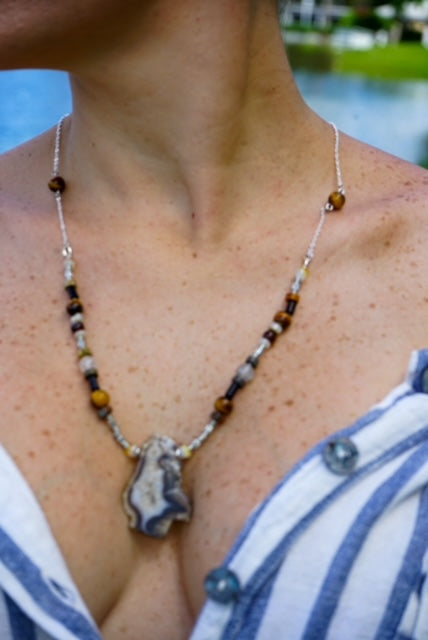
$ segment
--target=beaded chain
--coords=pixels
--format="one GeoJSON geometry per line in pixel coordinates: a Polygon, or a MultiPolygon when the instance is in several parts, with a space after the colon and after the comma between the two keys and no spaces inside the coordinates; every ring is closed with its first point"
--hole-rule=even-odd
{"type": "MultiPolygon", "coordinates": [[[[224,394],[216,399],[209,420],[200,433],[188,444],[175,445],[174,454],[179,461],[189,459],[206,441],[219,425],[223,424],[232,411],[234,398],[253,378],[261,358],[274,344],[279,336],[283,334],[289,329],[299,302],[301,288],[309,272],[309,268],[328,213],[342,209],[345,203],[345,191],[341,171],[339,149],[339,133],[335,124],[331,123],[335,136],[334,155],[337,188],[329,196],[326,203],[321,207],[319,221],[303,260],[285,297],[284,307],[276,312],[271,323],[262,336],[255,349],[239,367],[224,394]]],[[[67,184],[59,172],[60,155],[62,132],[65,114],[57,124],[52,176],[48,184],[55,197],[63,243],[62,253],[64,261],[65,290],[70,298],[66,308],[70,318],[71,329],[76,343],[79,367],[89,386],[91,403],[100,419],[105,422],[117,443],[129,458],[141,458],[144,454],[145,446],[132,443],[125,437],[112,411],[109,393],[100,386],[98,369],[92,352],[88,344],[83,312],[84,308],[78,292],[75,270],[74,254],[69,238],[64,216],[62,196],[67,184]]]]}

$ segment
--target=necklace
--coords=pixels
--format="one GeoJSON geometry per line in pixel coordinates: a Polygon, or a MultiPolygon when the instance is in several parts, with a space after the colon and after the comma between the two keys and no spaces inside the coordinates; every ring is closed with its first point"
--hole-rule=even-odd
{"type": "Polygon", "coordinates": [[[79,367],[89,386],[91,404],[99,417],[109,428],[114,439],[128,457],[135,459],[137,463],[123,494],[123,504],[131,528],[153,537],[162,538],[166,536],[173,521],[190,521],[192,511],[191,502],[182,487],[182,466],[207,440],[219,425],[223,424],[232,411],[234,398],[253,378],[261,358],[274,344],[278,337],[287,331],[291,324],[300,298],[300,290],[308,274],[308,268],[314,257],[316,247],[328,213],[342,208],[345,203],[345,190],[342,179],[339,150],[339,133],[335,125],[331,123],[335,138],[334,157],[337,186],[320,210],[320,218],[302,263],[295,276],[290,289],[286,292],[284,308],[276,312],[267,330],[262,336],[255,349],[238,369],[224,395],[215,400],[214,409],[202,431],[188,444],[178,444],[168,435],[154,435],[141,445],[131,443],[124,435],[113,413],[108,392],[102,389],[99,382],[99,375],[95,360],[89,346],[84,322],[83,305],[78,293],[73,252],[64,218],[62,195],[66,187],[66,183],[59,173],[59,167],[62,131],[64,121],[67,116],[63,116],[57,124],[52,176],[48,184],[55,197],[63,243],[62,252],[64,263],[65,290],[69,299],[67,306],[71,329],[76,343],[79,367]]]}

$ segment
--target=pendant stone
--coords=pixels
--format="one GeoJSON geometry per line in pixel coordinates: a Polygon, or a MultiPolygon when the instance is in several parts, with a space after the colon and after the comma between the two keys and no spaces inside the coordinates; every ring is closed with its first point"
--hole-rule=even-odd
{"type": "Polygon", "coordinates": [[[182,487],[182,464],[176,454],[178,446],[172,439],[166,436],[153,436],[144,445],[142,454],[123,495],[124,507],[129,519],[129,526],[152,537],[161,538],[166,536],[174,520],[189,521],[191,516],[191,502],[182,487]]]}

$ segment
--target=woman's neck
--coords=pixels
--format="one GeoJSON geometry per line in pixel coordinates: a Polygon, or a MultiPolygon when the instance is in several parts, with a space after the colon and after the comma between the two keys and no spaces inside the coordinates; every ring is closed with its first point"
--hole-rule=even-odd
{"type": "Polygon", "coordinates": [[[166,202],[173,202],[175,211],[193,224],[209,223],[215,212],[216,224],[223,224],[230,214],[226,195],[233,193],[233,211],[242,194],[252,198],[251,181],[262,182],[272,172],[292,176],[302,171],[308,152],[306,146],[316,128],[325,131],[301,100],[284,54],[274,3],[221,0],[182,0],[176,3],[159,0],[144,11],[121,47],[117,43],[114,51],[95,56],[77,67],[71,74],[74,99],[72,124],[67,136],[66,172],[78,178],[82,191],[93,191],[96,184],[109,191],[108,197],[132,207],[144,193],[146,197],[162,195],[166,202]],[[249,13],[248,4],[255,6],[249,13]]]}

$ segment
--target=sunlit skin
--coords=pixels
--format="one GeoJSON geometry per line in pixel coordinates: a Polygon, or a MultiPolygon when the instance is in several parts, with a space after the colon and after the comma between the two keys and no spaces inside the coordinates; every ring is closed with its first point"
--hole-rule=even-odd
{"type": "MultiPolygon", "coordinates": [[[[216,397],[221,394],[278,309],[317,224],[320,206],[335,187],[332,128],[307,107],[297,91],[283,48],[275,1],[267,0],[165,0],[123,3],[116,0],[45,2],[0,1],[0,66],[69,69],[74,97],[73,116],[65,122],[61,172],[68,183],[64,203],[93,350],[121,427],[129,439],[140,444],[155,431],[188,443],[202,429],[216,397]]],[[[152,541],[129,531],[119,498],[133,468],[90,409],[65,317],[60,238],[53,196],[46,187],[51,171],[54,135],[52,130],[0,159],[1,338],[0,349],[1,439],[28,480],[44,510],[74,578],[106,640],[187,640],[204,601],[203,577],[222,561],[253,508],[266,497],[284,474],[320,439],[353,421],[403,379],[412,349],[427,347],[428,173],[342,135],[341,154],[348,199],[344,209],[328,218],[292,329],[266,356],[255,381],[238,396],[234,412],[223,427],[185,467],[184,480],[196,507],[191,524],[178,524],[166,541],[152,541]]]]}

